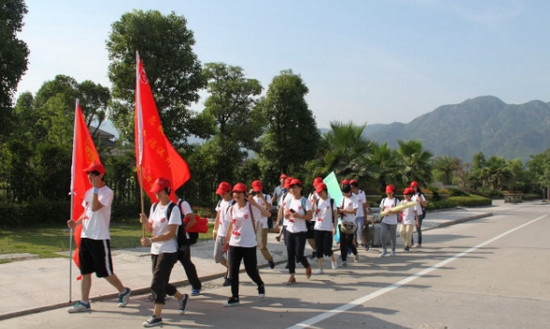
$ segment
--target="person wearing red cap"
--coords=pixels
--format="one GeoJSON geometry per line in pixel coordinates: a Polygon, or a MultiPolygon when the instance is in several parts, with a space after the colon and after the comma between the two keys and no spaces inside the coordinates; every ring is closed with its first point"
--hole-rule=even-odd
{"type": "Polygon", "coordinates": [[[180,314],[184,314],[189,295],[185,294],[181,294],[173,285],[169,284],[170,275],[173,268],[178,259],[178,249],[177,236],[178,226],[182,225],[182,219],[180,208],[170,200],[171,182],[166,178],[161,177],[156,180],[151,189],[159,201],[151,206],[149,216],[142,213],[140,215],[140,221],[145,231],[151,233],[151,237],[141,237],[141,244],[145,247],[150,246],[153,278],[151,285],[151,290],[154,302],[153,315],[143,323],[143,327],[152,327],[162,325],[162,319],[161,315],[165,302],[166,295],[173,296],[179,301],[179,308],[180,314]]]}
{"type": "MultiPolygon", "coordinates": [[[[359,184],[357,180],[353,179],[349,181],[353,195],[356,197],[358,205],[355,221],[357,228],[355,236],[355,245],[358,246],[361,244],[361,238],[364,226],[366,225],[366,230],[368,230],[368,223],[366,220],[366,213],[371,211],[367,201],[366,194],[359,188],[359,184]]],[[[365,241],[363,245],[368,251],[369,248],[369,241],[365,241]]]]}
{"type": "Polygon", "coordinates": [[[239,270],[241,261],[244,261],[244,266],[248,275],[258,287],[258,294],[260,298],[265,298],[265,287],[258,270],[257,265],[256,246],[257,248],[257,229],[260,224],[260,217],[271,215],[268,210],[260,205],[251,197],[247,193],[247,188],[245,184],[240,182],[234,185],[232,192],[236,203],[229,208],[230,221],[226,235],[226,250],[228,250],[230,271],[231,289],[231,296],[225,304],[225,306],[234,306],[239,305],[239,270]]]}
{"type": "MultiPolygon", "coordinates": [[[[383,257],[387,255],[387,243],[386,238],[389,233],[392,251],[391,252],[391,256],[395,256],[396,242],[396,232],[398,221],[398,212],[389,211],[391,212],[383,218],[380,224],[381,229],[380,232],[380,238],[382,245],[383,251],[379,257],[383,257]]],[[[399,203],[398,199],[394,197],[395,188],[392,184],[388,184],[385,189],[387,196],[381,200],[380,207],[381,211],[382,211],[396,207],[399,203]]]]}
{"type": "Polygon", "coordinates": [[[285,190],[284,185],[285,180],[287,177],[287,175],[283,173],[279,176],[279,185],[275,187],[272,197],[272,201],[277,207],[281,199],[280,198],[289,190],[285,190]]]}
{"type": "Polygon", "coordinates": [[[287,263],[290,276],[286,284],[292,284],[296,283],[295,274],[296,261],[300,262],[306,270],[306,277],[309,278],[312,272],[311,267],[306,257],[304,257],[304,251],[307,233],[306,221],[312,220],[313,214],[309,200],[301,195],[302,191],[302,182],[298,179],[293,179],[289,184],[292,191],[292,198],[284,206],[284,216],[287,221],[287,250],[288,256],[287,263]]]}
{"type": "MultiPolygon", "coordinates": [[[[268,234],[269,229],[268,224],[268,216],[260,216],[260,226],[258,229],[258,233],[259,241],[258,248],[271,269],[275,268],[275,264],[272,256],[267,248],[268,234]]],[[[263,194],[263,183],[259,180],[255,180],[251,183],[252,189],[249,193],[259,205],[265,208],[271,214],[270,210],[271,208],[271,197],[267,194],[263,194]]]]}
{"type": "MultiPolygon", "coordinates": [[[[418,221],[416,225],[416,229],[418,236],[418,244],[415,246],[420,249],[422,245],[422,231],[421,226],[426,214],[426,207],[428,202],[425,197],[420,188],[418,183],[415,181],[413,181],[410,186],[413,190],[414,194],[413,193],[412,201],[417,201],[420,207],[417,207],[418,215],[418,221]]],[[[411,240],[412,245],[414,245],[414,240],[411,240]]],[[[412,236],[411,239],[415,239],[412,236]]]]}
{"type": "Polygon", "coordinates": [[[287,176],[284,181],[284,192],[278,201],[278,211],[276,223],[275,228],[279,228],[279,232],[275,240],[280,241],[282,235],[285,246],[287,242],[286,237],[286,231],[287,221],[284,215],[284,205],[291,200],[292,196],[292,190],[290,190],[290,183],[294,178],[287,176]],[[281,224],[282,221],[282,226],[281,224]]]}
{"type": "Polygon", "coordinates": [[[131,294],[131,290],[123,285],[115,273],[114,275],[111,255],[109,226],[110,226],[111,207],[114,193],[104,182],[105,168],[100,162],[94,162],[84,169],[87,174],[88,179],[92,186],[85,194],[82,205],[85,210],[78,220],[71,219],[66,223],[71,229],[78,225],[82,225],[81,241],[79,251],[80,269],[82,277],[81,284],[81,299],[66,311],[70,313],[91,312],[91,307],[89,301],[92,279],[92,273],[95,272],[97,277],[104,278],[119,291],[118,300],[118,307],[124,307],[128,302],[131,294]]]}
{"type": "MultiPolygon", "coordinates": [[[[417,206],[415,206],[408,208],[404,209],[401,215],[402,219],[399,231],[399,233],[404,245],[404,251],[409,251],[411,247],[412,243],[411,239],[415,225],[417,225],[418,221],[417,206]]],[[[414,191],[411,187],[406,187],[403,192],[405,199],[401,201],[401,204],[410,202],[414,191]]]]}
{"type": "Polygon", "coordinates": [[[353,243],[353,240],[355,235],[355,231],[349,234],[342,231],[342,226],[346,225],[351,226],[355,226],[355,230],[357,230],[357,226],[355,224],[355,218],[357,213],[358,205],[356,197],[353,194],[350,185],[343,185],[342,191],[343,195],[340,208],[339,208],[338,212],[341,216],[341,222],[339,226],[340,232],[340,249],[342,262],[342,266],[347,266],[347,259],[348,251],[351,251],[354,256],[354,260],[356,263],[359,259],[357,249],[353,243]]]}
{"type": "Polygon", "coordinates": [[[329,198],[327,185],[321,182],[316,185],[315,191],[319,197],[314,206],[315,219],[314,236],[316,249],[315,253],[317,259],[318,267],[316,274],[323,274],[323,255],[330,257],[331,261],[332,269],[337,269],[337,262],[332,250],[333,240],[333,236],[336,232],[337,218],[337,208],[333,199],[329,198]]]}
{"type": "Polygon", "coordinates": [[[231,282],[229,278],[229,268],[227,258],[227,253],[223,252],[225,244],[225,236],[229,224],[228,211],[229,207],[235,203],[235,201],[231,195],[232,187],[228,182],[220,182],[216,191],[216,193],[221,197],[216,207],[216,215],[213,232],[214,246],[213,256],[216,263],[219,263],[226,267],[227,273],[224,279],[223,286],[230,286],[231,282]]]}

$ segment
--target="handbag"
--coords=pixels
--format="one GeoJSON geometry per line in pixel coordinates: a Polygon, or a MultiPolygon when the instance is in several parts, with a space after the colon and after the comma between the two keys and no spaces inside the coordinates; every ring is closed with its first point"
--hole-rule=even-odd
{"type": "Polygon", "coordinates": [[[353,222],[341,222],[340,228],[342,233],[347,234],[354,234],[357,228],[357,225],[353,222]]]}

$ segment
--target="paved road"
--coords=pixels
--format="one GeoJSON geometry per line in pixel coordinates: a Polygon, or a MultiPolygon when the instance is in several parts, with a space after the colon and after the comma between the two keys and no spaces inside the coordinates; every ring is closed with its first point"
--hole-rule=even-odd
{"type": "MultiPolygon", "coordinates": [[[[258,299],[255,288],[244,274],[241,286],[242,306],[227,309],[221,306],[229,294],[229,289],[221,286],[221,279],[205,282],[204,294],[189,301],[187,315],[177,315],[175,301],[169,301],[163,319],[173,327],[200,328],[278,328],[299,327],[334,328],[339,327],[362,328],[550,328],[550,282],[547,275],[550,266],[547,262],[550,252],[542,236],[550,227],[549,208],[539,203],[526,203],[519,205],[500,205],[489,209],[495,215],[426,232],[424,248],[408,253],[401,252],[395,257],[378,258],[378,250],[362,251],[360,262],[307,280],[302,276],[298,276],[299,283],[291,288],[281,284],[288,277],[283,271],[262,269],[261,274],[267,286],[267,297],[263,302],[258,299]]],[[[136,328],[150,313],[151,304],[146,295],[134,296],[126,309],[116,309],[114,299],[100,299],[93,304],[94,313],[67,315],[64,308],[7,319],[0,322],[0,328],[30,328],[43,327],[88,328],[92,326],[104,328],[136,328]]],[[[143,264],[141,275],[150,279],[148,264],[143,264]]],[[[483,213],[467,209],[454,212],[469,211],[473,217],[483,213]]],[[[92,290],[100,288],[101,281],[95,281],[92,290]]],[[[455,221],[469,216],[462,214],[455,221]]]]}

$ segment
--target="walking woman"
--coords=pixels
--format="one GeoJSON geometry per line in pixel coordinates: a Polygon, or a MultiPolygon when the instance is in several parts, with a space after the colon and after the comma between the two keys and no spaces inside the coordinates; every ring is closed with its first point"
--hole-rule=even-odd
{"type": "MultiPolygon", "coordinates": [[[[409,208],[404,209],[402,213],[402,221],[400,226],[399,233],[404,245],[404,251],[410,251],[412,244],[412,239],[413,232],[415,225],[418,226],[417,205],[409,208]]],[[[408,187],[405,188],[403,193],[405,198],[400,204],[409,203],[414,192],[412,188],[408,187]]]]}
{"type": "Polygon", "coordinates": [[[181,294],[173,285],[169,284],[170,275],[174,265],[178,259],[178,249],[176,235],[178,226],[182,224],[180,210],[169,198],[171,187],[171,182],[165,178],[159,178],[155,182],[151,190],[156,196],[159,202],[152,205],[150,212],[149,217],[141,212],[140,219],[144,229],[153,235],[149,238],[144,236],[141,240],[142,246],[151,246],[151,254],[153,278],[151,283],[151,287],[154,303],[153,316],[143,323],[143,327],[148,327],[163,326],[161,315],[165,302],[166,295],[173,296],[179,301],[179,309],[181,314],[184,313],[188,298],[188,294],[181,294]]]}
{"type": "Polygon", "coordinates": [[[337,263],[332,250],[333,240],[333,235],[337,232],[335,231],[337,220],[337,208],[333,199],[329,198],[327,187],[325,183],[318,183],[315,191],[319,197],[315,205],[315,218],[314,235],[316,250],[316,256],[318,264],[318,269],[315,274],[323,274],[323,255],[330,257],[332,269],[337,269],[337,263]]]}
{"type": "MultiPolygon", "coordinates": [[[[382,219],[381,226],[381,230],[380,232],[383,251],[380,257],[383,257],[387,255],[387,243],[386,238],[388,234],[390,235],[391,249],[391,256],[395,256],[396,244],[396,232],[398,221],[398,212],[391,211],[382,219]]],[[[387,197],[383,198],[380,204],[381,211],[393,208],[397,206],[399,201],[394,197],[395,187],[390,184],[386,186],[385,190],[387,197]]]]}
{"type": "Polygon", "coordinates": [[[257,257],[256,253],[257,241],[256,233],[259,225],[261,216],[270,216],[270,212],[266,208],[259,205],[252,197],[247,194],[247,186],[242,182],[235,184],[232,191],[233,197],[236,201],[228,210],[230,219],[228,229],[226,235],[226,244],[225,248],[228,252],[229,269],[231,284],[231,296],[225,304],[225,306],[234,306],[239,305],[239,270],[242,259],[244,261],[245,269],[248,275],[257,286],[259,298],[265,298],[265,288],[257,267],[257,257]]]}
{"type": "Polygon", "coordinates": [[[308,199],[302,196],[302,182],[298,179],[294,179],[289,183],[292,194],[292,198],[288,200],[284,205],[284,216],[287,221],[287,249],[288,257],[287,264],[290,276],[286,284],[290,285],[296,283],[295,274],[296,262],[300,262],[306,270],[306,277],[309,278],[312,272],[311,267],[307,259],[304,255],[304,251],[307,235],[306,221],[312,220],[313,214],[311,204],[308,199]]]}
{"type": "Polygon", "coordinates": [[[355,231],[357,228],[355,222],[358,206],[356,195],[353,195],[351,185],[345,184],[342,189],[343,195],[341,206],[338,211],[341,216],[341,222],[339,226],[340,234],[340,249],[342,262],[342,266],[347,266],[347,256],[349,250],[353,253],[355,263],[359,260],[357,249],[353,242],[355,235],[355,231]],[[342,229],[343,225],[355,226],[355,228],[352,232],[344,233],[342,229]]]}
{"type": "MultiPolygon", "coordinates": [[[[422,245],[422,231],[421,226],[426,214],[426,207],[428,202],[425,197],[420,188],[418,183],[415,181],[413,181],[410,186],[413,190],[414,194],[411,200],[415,201],[419,204],[417,208],[418,216],[418,220],[416,224],[416,229],[418,236],[418,244],[415,246],[420,249],[422,245]]],[[[415,241],[411,240],[411,245],[413,245],[415,241]]],[[[413,237],[410,238],[413,239],[413,237]]]]}

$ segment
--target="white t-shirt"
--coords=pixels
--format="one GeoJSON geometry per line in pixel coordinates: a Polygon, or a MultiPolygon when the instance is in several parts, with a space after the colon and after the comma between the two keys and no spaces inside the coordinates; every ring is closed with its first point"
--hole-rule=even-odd
{"type": "MultiPolygon", "coordinates": [[[[293,198],[289,200],[291,201],[285,203],[284,209],[285,211],[290,209],[294,210],[301,215],[306,215],[307,211],[311,210],[311,203],[305,198],[304,204],[306,209],[303,209],[302,204],[302,196],[298,199],[293,198]]],[[[305,220],[300,218],[294,218],[292,212],[290,216],[287,220],[287,225],[286,227],[287,231],[292,233],[305,232],[307,231],[305,220]]]]}
{"type": "MultiPolygon", "coordinates": [[[[404,209],[402,213],[403,215],[402,219],[402,224],[415,224],[415,211],[417,210],[417,206],[412,206],[414,207],[411,207],[404,209]]],[[[403,200],[399,203],[402,204],[409,202],[410,201],[403,200]]]]}
{"type": "Polygon", "coordinates": [[[320,198],[318,201],[314,216],[315,222],[314,230],[323,231],[332,231],[334,227],[333,222],[333,211],[337,209],[335,202],[331,204],[330,197],[325,200],[320,198]]]}
{"type": "MultiPolygon", "coordinates": [[[[386,197],[381,201],[380,206],[381,211],[390,208],[397,206],[397,199],[394,197],[390,199],[386,197]]],[[[382,222],[388,224],[393,225],[397,225],[398,221],[397,222],[398,215],[396,214],[387,214],[382,220],[382,222]]]]}
{"type": "Polygon", "coordinates": [[[93,196],[93,187],[86,192],[82,205],[85,209],[84,216],[82,222],[82,230],[81,237],[96,240],[110,240],[110,235],[109,230],[111,211],[111,207],[114,193],[109,187],[105,186],[98,188],[98,200],[103,206],[102,208],[96,211],[92,211],[91,205],[93,196]]]}
{"type": "MultiPolygon", "coordinates": [[[[271,204],[271,198],[269,195],[265,194],[264,193],[264,197],[266,201],[265,203],[258,195],[257,195],[253,197],[254,199],[259,205],[267,210],[268,208],[267,206],[271,204]]],[[[268,217],[262,216],[260,217],[260,221],[263,229],[268,228],[268,217]]]]}
{"type": "Polygon", "coordinates": [[[218,227],[217,236],[221,237],[225,237],[228,228],[229,222],[228,208],[235,202],[232,198],[228,201],[221,199],[217,206],[215,210],[217,211],[218,215],[218,227]]]}
{"type": "Polygon", "coordinates": [[[419,193],[416,194],[412,196],[411,201],[419,202],[418,203],[419,205],[417,211],[418,216],[421,216],[423,213],[422,206],[421,208],[420,202],[417,201],[417,197],[420,197],[420,199],[422,202],[426,201],[426,200],[423,194],[419,193]]]}
{"type": "MultiPolygon", "coordinates": [[[[169,225],[174,225],[178,226],[182,224],[180,211],[177,206],[173,207],[168,221],[166,217],[166,213],[170,203],[163,205],[157,203],[156,207],[151,207],[149,218],[149,222],[152,227],[152,236],[157,237],[170,231],[169,225]]],[[[177,239],[175,236],[174,239],[166,240],[168,241],[153,242],[151,246],[151,254],[158,255],[162,253],[173,253],[177,251],[177,239]]]]}
{"type": "MultiPolygon", "coordinates": [[[[283,207],[283,211],[288,203],[289,204],[292,199],[293,199],[293,195],[290,193],[286,193],[282,199],[281,197],[281,203],[280,201],[279,207],[283,207]]],[[[283,226],[287,226],[288,224],[288,219],[285,218],[284,213],[283,216],[283,226]]]]}
{"type": "Polygon", "coordinates": [[[261,212],[257,207],[251,205],[247,202],[241,209],[237,203],[232,206],[228,210],[231,223],[233,224],[233,228],[229,242],[229,246],[246,247],[248,248],[257,246],[256,230],[260,222],[261,212]],[[252,214],[251,216],[250,210],[252,210],[252,214]]]}
{"type": "MultiPolygon", "coordinates": [[[[181,214],[182,212],[183,216],[181,217],[184,217],[189,214],[192,214],[193,212],[193,211],[190,205],[187,201],[182,201],[180,205],[181,214]]],[[[181,199],[179,199],[178,202],[179,203],[181,199]]]]}
{"type": "Polygon", "coordinates": [[[358,209],[357,207],[356,217],[364,217],[365,215],[363,209],[363,203],[364,205],[367,201],[364,191],[360,190],[359,190],[357,194],[353,194],[357,199],[358,209]]]}
{"type": "MultiPolygon", "coordinates": [[[[358,205],[356,196],[352,193],[350,197],[343,196],[341,205],[341,209],[347,210],[358,209],[358,205]]],[[[355,222],[355,217],[357,216],[350,213],[343,213],[342,216],[341,221],[348,222],[355,222]]]]}

